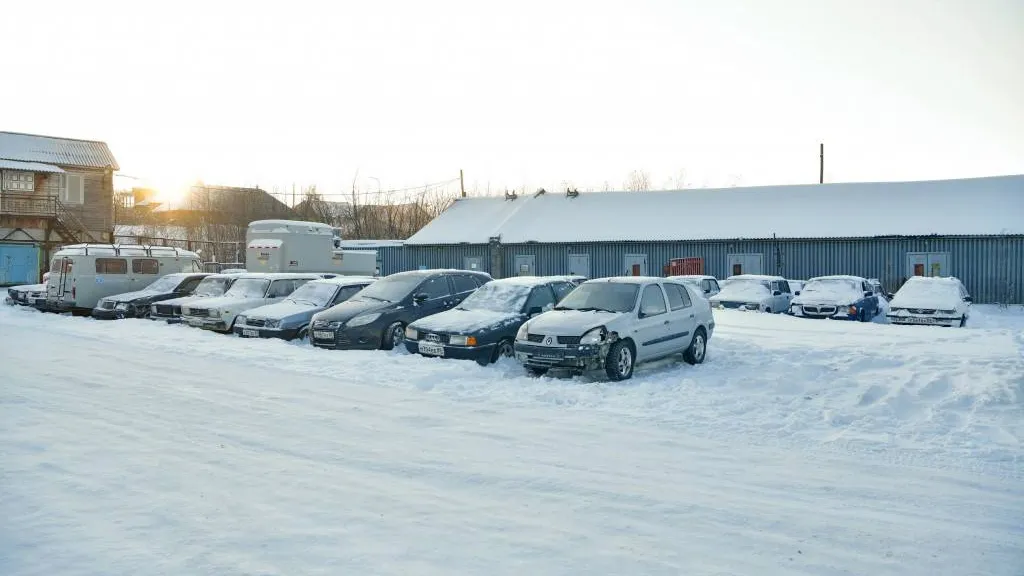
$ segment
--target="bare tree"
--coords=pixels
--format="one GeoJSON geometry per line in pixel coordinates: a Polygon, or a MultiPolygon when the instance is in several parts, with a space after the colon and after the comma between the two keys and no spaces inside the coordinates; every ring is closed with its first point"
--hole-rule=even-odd
{"type": "Polygon", "coordinates": [[[624,184],[624,188],[629,191],[646,191],[651,189],[651,179],[649,173],[643,170],[633,170],[628,176],[624,184]]]}

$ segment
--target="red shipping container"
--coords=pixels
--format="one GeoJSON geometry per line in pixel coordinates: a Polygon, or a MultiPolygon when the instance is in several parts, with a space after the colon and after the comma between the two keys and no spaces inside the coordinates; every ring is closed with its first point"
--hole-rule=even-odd
{"type": "Polygon", "coordinates": [[[668,271],[668,276],[693,275],[703,275],[704,271],[703,258],[697,257],[690,257],[686,258],[677,258],[669,260],[668,271]]]}

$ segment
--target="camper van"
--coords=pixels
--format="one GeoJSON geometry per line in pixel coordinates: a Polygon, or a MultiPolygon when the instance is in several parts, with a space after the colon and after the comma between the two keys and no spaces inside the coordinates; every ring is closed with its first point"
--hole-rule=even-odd
{"type": "Polygon", "coordinates": [[[251,273],[283,273],[330,272],[343,275],[374,276],[377,268],[377,254],[375,250],[352,250],[337,248],[334,228],[328,225],[314,222],[283,220],[261,220],[250,223],[246,235],[246,270],[251,273]]]}
{"type": "Polygon", "coordinates": [[[54,311],[88,315],[102,297],[140,290],[166,274],[181,272],[202,272],[202,265],[199,255],[193,252],[173,247],[159,246],[102,244],[79,244],[65,247],[56,252],[51,260],[50,275],[47,282],[47,309],[54,311]]]}

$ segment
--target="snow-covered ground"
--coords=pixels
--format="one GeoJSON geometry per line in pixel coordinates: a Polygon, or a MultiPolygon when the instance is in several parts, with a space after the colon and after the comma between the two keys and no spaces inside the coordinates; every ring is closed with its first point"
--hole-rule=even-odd
{"type": "Polygon", "coordinates": [[[274,341],[252,341],[144,321],[98,322],[0,306],[0,575],[282,574],[601,574],[1024,575],[1024,311],[977,306],[969,330],[821,321],[717,310],[718,325],[704,366],[665,362],[639,369],[628,383],[527,377],[512,360],[490,367],[392,352],[334,352],[274,341]]]}

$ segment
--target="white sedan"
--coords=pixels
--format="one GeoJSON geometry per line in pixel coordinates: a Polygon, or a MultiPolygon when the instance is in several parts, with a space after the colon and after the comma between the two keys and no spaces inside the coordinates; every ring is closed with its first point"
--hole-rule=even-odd
{"type": "Polygon", "coordinates": [[[908,279],[896,293],[891,301],[887,317],[890,323],[896,324],[959,327],[965,326],[970,315],[972,299],[963,285],[956,277],[915,277],[908,279]]]}

